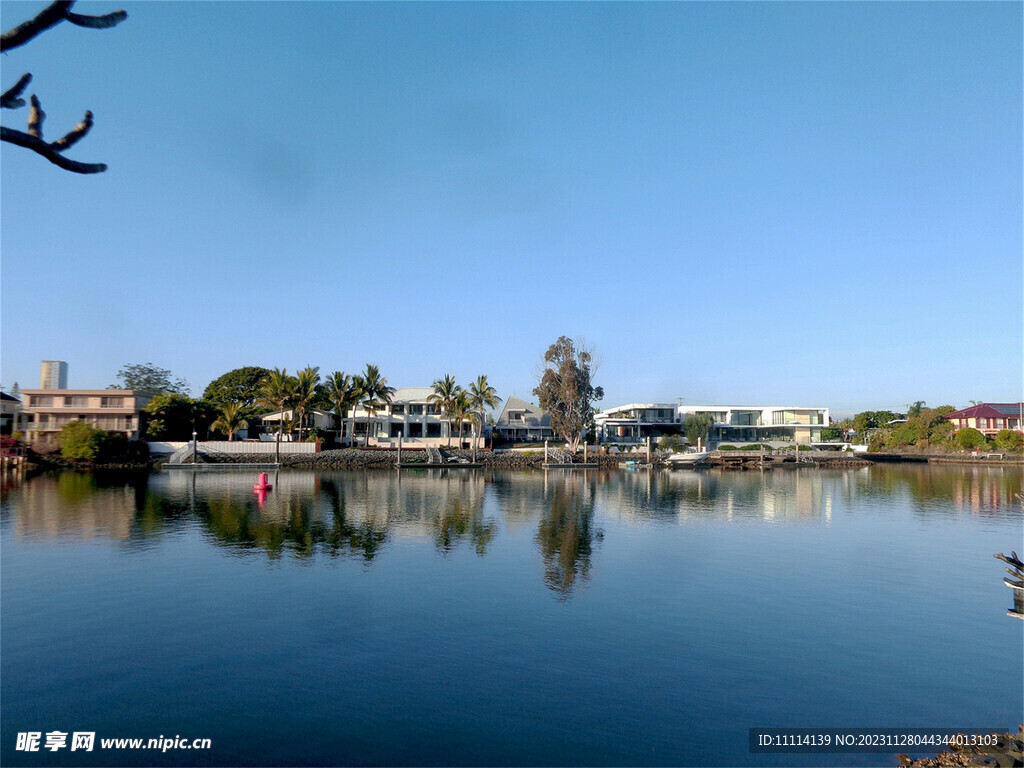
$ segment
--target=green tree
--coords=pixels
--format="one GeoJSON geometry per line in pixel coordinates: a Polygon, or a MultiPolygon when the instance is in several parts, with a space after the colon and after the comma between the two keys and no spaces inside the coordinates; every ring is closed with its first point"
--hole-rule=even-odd
{"type": "Polygon", "coordinates": [[[145,433],[148,439],[175,441],[191,440],[192,431],[203,432],[210,420],[209,407],[201,402],[178,393],[167,393],[155,396],[142,410],[147,414],[145,433]]]}
{"type": "Polygon", "coordinates": [[[459,447],[462,448],[462,441],[464,424],[467,419],[475,422],[475,416],[471,399],[469,394],[464,390],[460,389],[457,395],[452,402],[451,406],[450,415],[451,421],[459,423],[459,431],[458,435],[459,447]]]}
{"type": "Polygon", "coordinates": [[[562,336],[544,353],[539,384],[532,392],[539,398],[540,407],[549,413],[553,431],[565,439],[574,454],[585,430],[592,420],[594,413],[594,403],[603,397],[603,388],[594,385],[593,380],[597,365],[593,351],[581,341],[562,336]]]}
{"type": "Polygon", "coordinates": [[[479,448],[479,441],[485,422],[484,408],[495,408],[502,402],[502,398],[498,396],[495,388],[489,384],[486,375],[479,375],[475,381],[470,384],[469,393],[471,407],[477,414],[476,423],[477,427],[474,439],[474,446],[479,448]]]}
{"type": "Polygon", "coordinates": [[[129,364],[122,367],[117,374],[120,383],[110,385],[107,389],[119,389],[138,390],[160,394],[174,393],[188,396],[190,388],[186,380],[173,376],[170,370],[161,368],[151,363],[129,364]]]}
{"type": "Polygon", "coordinates": [[[707,436],[714,423],[713,417],[707,413],[691,414],[686,417],[682,424],[682,429],[691,445],[697,446],[698,440],[706,446],[707,436]]]}
{"type": "Polygon", "coordinates": [[[350,409],[354,410],[360,399],[360,393],[351,376],[339,371],[335,371],[328,376],[325,386],[325,396],[338,417],[339,429],[338,441],[341,445],[344,421],[350,409]]]}
{"type": "Polygon", "coordinates": [[[969,427],[958,430],[953,438],[956,445],[963,450],[975,450],[983,447],[987,445],[987,438],[979,430],[969,427]]]}
{"type": "Polygon", "coordinates": [[[463,389],[456,383],[454,377],[446,373],[443,379],[435,380],[432,385],[433,391],[427,398],[428,403],[436,405],[449,423],[447,447],[451,447],[451,438],[453,430],[453,405],[463,389]]]}
{"type": "Polygon", "coordinates": [[[308,366],[297,372],[295,379],[295,394],[294,409],[298,426],[300,442],[302,439],[302,431],[305,418],[309,412],[323,396],[320,384],[319,367],[308,366]]]}
{"type": "Polygon", "coordinates": [[[362,401],[362,405],[369,415],[366,433],[366,445],[369,446],[370,426],[379,409],[390,403],[396,390],[388,384],[387,379],[381,375],[377,365],[367,364],[364,372],[359,378],[359,387],[362,401]]]}
{"type": "Polygon", "coordinates": [[[285,411],[289,409],[294,402],[296,383],[294,377],[288,375],[286,369],[275,368],[263,379],[257,404],[279,413],[280,422],[277,430],[276,447],[275,451],[276,463],[280,464],[280,445],[282,433],[284,429],[285,411]]]}
{"type": "Polygon", "coordinates": [[[909,405],[908,408],[907,415],[908,419],[920,415],[924,409],[925,405],[925,401],[916,401],[909,405]]]}
{"type": "Polygon", "coordinates": [[[238,403],[242,408],[242,417],[247,418],[257,415],[257,402],[262,381],[270,371],[265,368],[257,366],[246,366],[231,370],[210,382],[203,393],[202,399],[218,409],[222,409],[227,403],[238,403]]]}
{"type": "Polygon", "coordinates": [[[84,422],[78,421],[72,421],[62,427],[57,439],[63,457],[67,459],[81,459],[92,460],[96,458],[99,452],[99,430],[84,422]]]}
{"type": "Polygon", "coordinates": [[[248,422],[245,416],[245,408],[241,403],[235,402],[228,402],[220,407],[218,418],[212,423],[211,428],[227,435],[229,442],[233,442],[235,433],[240,429],[248,428],[248,422]]]}
{"type": "Polygon", "coordinates": [[[1024,435],[1017,431],[1008,429],[1002,429],[994,437],[994,442],[996,446],[1004,450],[1017,451],[1024,449],[1024,435]]]}

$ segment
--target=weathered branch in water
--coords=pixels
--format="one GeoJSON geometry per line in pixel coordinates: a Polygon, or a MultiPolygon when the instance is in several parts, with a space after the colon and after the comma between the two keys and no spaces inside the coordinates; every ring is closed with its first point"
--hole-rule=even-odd
{"type": "Polygon", "coordinates": [[[117,25],[127,17],[127,13],[121,10],[101,16],[90,16],[71,13],[71,8],[76,0],[56,0],[33,18],[4,33],[0,39],[0,52],[5,52],[25,44],[48,29],[66,20],[77,26],[96,29],[106,29],[117,25]]]}
{"type": "Polygon", "coordinates": [[[24,73],[17,83],[0,96],[0,108],[16,109],[25,105],[24,99],[19,98],[30,82],[33,76],[29,73],[24,73]]]}
{"type": "Polygon", "coordinates": [[[40,138],[0,125],[0,141],[5,141],[32,150],[56,165],[68,171],[84,174],[100,173],[107,169],[107,165],[103,163],[83,163],[65,158],[54,148],[40,138]]]}
{"type": "Polygon", "coordinates": [[[1024,570],[1024,563],[1018,557],[1016,551],[1011,551],[1010,557],[1003,554],[994,554],[993,556],[998,559],[1002,560],[1018,569],[1024,570]]]}

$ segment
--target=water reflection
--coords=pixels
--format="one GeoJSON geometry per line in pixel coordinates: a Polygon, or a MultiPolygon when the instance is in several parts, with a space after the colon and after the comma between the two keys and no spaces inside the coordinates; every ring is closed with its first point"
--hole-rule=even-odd
{"type": "Polygon", "coordinates": [[[5,492],[0,520],[17,539],[26,541],[81,540],[114,541],[129,549],[155,545],[162,537],[186,527],[198,528],[209,542],[238,554],[259,553],[273,559],[286,556],[306,560],[319,553],[373,563],[399,538],[428,542],[446,559],[464,548],[483,558],[502,535],[531,529],[547,587],[564,598],[588,579],[602,533],[595,520],[616,521],[630,526],[681,525],[710,522],[829,523],[835,514],[869,514],[884,499],[905,498],[918,515],[1019,515],[1024,475],[1018,467],[900,465],[848,470],[600,472],[484,472],[480,471],[348,472],[287,471],[272,478],[274,489],[262,503],[253,492],[254,473],[63,473],[43,475],[13,484],[5,492]]]}
{"type": "Polygon", "coordinates": [[[571,595],[577,580],[586,580],[589,574],[595,539],[604,535],[593,527],[597,482],[592,473],[583,472],[545,473],[544,498],[536,538],[544,563],[544,577],[546,585],[564,598],[571,595]]]}

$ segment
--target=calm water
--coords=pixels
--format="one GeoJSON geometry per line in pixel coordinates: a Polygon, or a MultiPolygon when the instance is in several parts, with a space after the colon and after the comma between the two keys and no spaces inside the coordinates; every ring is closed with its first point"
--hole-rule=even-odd
{"type": "Polygon", "coordinates": [[[747,752],[749,727],[1015,727],[1024,712],[1024,622],[1005,615],[1013,600],[994,554],[1022,547],[1021,470],[1012,468],[906,466],[833,471],[625,473],[371,472],[283,472],[261,507],[252,490],[255,473],[130,477],[61,473],[5,487],[0,526],[2,553],[2,764],[7,765],[895,765],[887,754],[762,755],[747,752]],[[95,751],[15,752],[17,731],[95,731],[95,751]],[[211,751],[103,751],[102,737],[212,738],[211,751]]]}

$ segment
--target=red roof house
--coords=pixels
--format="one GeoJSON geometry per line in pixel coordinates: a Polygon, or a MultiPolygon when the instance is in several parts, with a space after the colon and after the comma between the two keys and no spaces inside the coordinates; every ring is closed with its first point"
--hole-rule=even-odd
{"type": "Polygon", "coordinates": [[[969,427],[977,429],[986,435],[991,436],[1004,429],[1014,430],[1024,432],[1024,420],[1021,415],[1024,410],[1024,403],[982,403],[944,415],[946,419],[953,423],[957,430],[969,427]]]}

